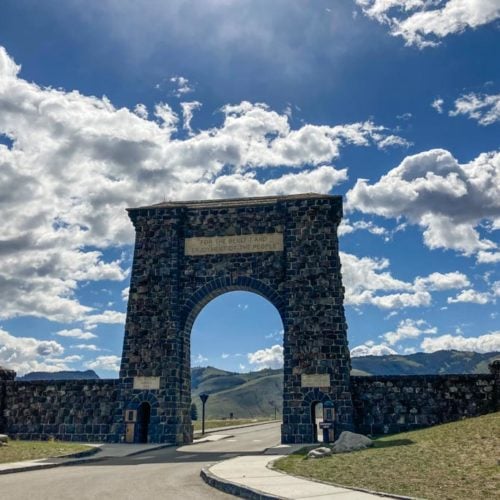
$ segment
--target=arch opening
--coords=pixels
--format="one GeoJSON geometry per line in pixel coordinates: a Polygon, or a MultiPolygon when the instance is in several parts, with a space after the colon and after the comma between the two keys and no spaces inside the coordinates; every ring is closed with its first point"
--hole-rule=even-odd
{"type": "Polygon", "coordinates": [[[323,432],[321,428],[320,429],[320,424],[323,420],[323,403],[320,401],[315,401],[311,403],[311,421],[314,425],[313,430],[313,442],[323,442],[323,432]]]}
{"type": "Polygon", "coordinates": [[[280,312],[274,303],[261,292],[237,289],[229,290],[225,288],[213,292],[210,297],[204,297],[197,306],[197,316],[185,324],[191,328],[186,333],[190,336],[191,390],[192,403],[196,404],[198,417],[202,415],[201,393],[210,394],[206,406],[206,416],[207,420],[282,418],[283,384],[283,343],[284,327],[280,312]]]}
{"type": "Polygon", "coordinates": [[[149,402],[144,401],[138,406],[137,413],[137,422],[135,432],[135,443],[147,443],[148,441],[150,418],[151,420],[151,406],[149,402]]]}

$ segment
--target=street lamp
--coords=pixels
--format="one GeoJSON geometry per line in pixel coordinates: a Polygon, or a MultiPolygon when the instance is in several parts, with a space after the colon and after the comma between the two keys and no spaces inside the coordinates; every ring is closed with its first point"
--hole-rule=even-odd
{"type": "Polygon", "coordinates": [[[202,435],[206,434],[205,433],[205,406],[206,402],[208,399],[209,395],[205,393],[203,393],[199,395],[199,396],[202,402],[202,435]]]}

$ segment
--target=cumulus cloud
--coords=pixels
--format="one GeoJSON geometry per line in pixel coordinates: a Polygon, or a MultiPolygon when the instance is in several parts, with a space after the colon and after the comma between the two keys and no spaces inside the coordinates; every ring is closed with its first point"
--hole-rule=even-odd
{"type": "Polygon", "coordinates": [[[89,361],[85,363],[85,367],[90,369],[97,370],[101,370],[111,372],[118,372],[120,368],[120,364],[121,358],[115,355],[110,355],[108,356],[98,356],[95,360],[89,361]]]}
{"type": "Polygon", "coordinates": [[[65,352],[62,345],[55,341],[40,340],[29,337],[15,337],[8,332],[0,328],[0,365],[15,370],[20,376],[31,371],[42,371],[51,372],[70,369],[66,363],[77,360],[73,357],[69,357],[65,359],[56,358],[65,352]]]}
{"type": "Polygon", "coordinates": [[[489,293],[483,292],[479,292],[473,289],[468,289],[462,291],[454,297],[449,297],[447,300],[448,303],[468,303],[485,304],[489,303],[492,299],[489,293]]]}
{"type": "Polygon", "coordinates": [[[369,257],[360,257],[340,251],[343,281],[346,290],[345,297],[345,304],[355,306],[370,304],[383,309],[391,309],[411,307],[420,307],[430,305],[432,297],[429,291],[440,291],[458,288],[469,284],[468,278],[460,272],[440,273],[435,272],[426,277],[417,276],[413,282],[402,281],[392,276],[389,270],[390,263],[388,259],[380,259],[369,257]]]}
{"type": "Polygon", "coordinates": [[[431,47],[438,45],[443,37],[453,34],[458,34],[468,29],[473,29],[490,23],[500,18],[500,5],[494,0],[355,0],[365,15],[389,26],[391,36],[401,36],[407,45],[414,45],[420,48],[431,47]]]}
{"type": "Polygon", "coordinates": [[[481,237],[477,227],[482,223],[489,222],[493,231],[500,227],[500,152],[484,153],[467,164],[460,164],[447,150],[435,149],[406,157],[400,164],[371,185],[364,179],[359,179],[351,190],[347,194],[347,206],[349,210],[355,210],[394,218],[405,217],[410,223],[417,224],[423,229],[424,242],[430,249],[443,248],[456,250],[468,255],[481,252],[481,261],[485,262],[497,252],[497,244],[486,238],[481,237]]]}
{"type": "Polygon", "coordinates": [[[85,317],[84,322],[85,327],[89,329],[93,329],[99,324],[125,324],[126,314],[118,311],[107,310],[102,313],[98,314],[91,314],[85,317]]]}
{"type": "MultiPolygon", "coordinates": [[[[79,321],[91,325],[106,319],[106,314],[80,303],[77,297],[80,282],[108,280],[123,281],[128,274],[121,260],[106,260],[103,250],[133,242],[133,229],[124,209],[165,199],[188,199],[297,193],[307,191],[326,193],[347,178],[347,172],[331,165],[345,146],[386,147],[385,139],[392,136],[389,130],[370,121],[334,126],[305,124],[296,130],[291,128],[288,115],[275,112],[265,105],[246,102],[221,107],[221,126],[197,132],[182,140],[177,138],[179,122],[177,114],[167,102],[154,105],[151,120],[144,105],[137,105],[133,111],[126,108],[117,109],[105,96],[101,98],[36,85],[19,77],[20,66],[0,46],[0,134],[6,134],[13,142],[10,148],[0,144],[0,207],[2,211],[2,236],[0,242],[0,319],[29,315],[66,323],[79,321]],[[270,168],[265,181],[260,181],[257,171],[270,168]]],[[[176,80],[182,86],[188,82],[176,80]]]]}
{"type": "Polygon", "coordinates": [[[496,331],[476,337],[465,337],[461,335],[454,335],[448,334],[437,337],[425,338],[421,344],[421,347],[424,352],[432,352],[444,350],[472,351],[481,353],[490,352],[496,352],[500,351],[500,331],[496,331]]]}
{"type": "Polygon", "coordinates": [[[409,339],[413,339],[426,334],[433,334],[437,333],[437,328],[431,326],[425,321],[421,319],[417,320],[409,319],[403,319],[398,325],[397,329],[386,333],[382,336],[388,344],[392,346],[403,340],[409,339]]]}
{"type": "Polygon", "coordinates": [[[481,125],[486,126],[500,121],[500,94],[492,95],[472,93],[466,94],[454,101],[455,108],[449,112],[450,116],[464,115],[476,121],[481,125]]]}
{"type": "Polygon", "coordinates": [[[370,221],[359,220],[351,223],[348,218],[343,219],[338,228],[338,235],[341,236],[355,232],[361,230],[365,230],[372,234],[379,236],[383,236],[387,237],[389,232],[386,227],[379,226],[370,221]]]}
{"type": "Polygon", "coordinates": [[[259,370],[267,368],[279,368],[283,366],[283,346],[276,344],[271,347],[258,350],[252,353],[247,353],[248,362],[253,365],[259,370]]]}
{"type": "Polygon", "coordinates": [[[58,331],[55,333],[57,336],[74,338],[82,340],[89,340],[97,337],[98,336],[90,332],[86,332],[80,329],[76,328],[74,329],[66,329],[58,331]]]}
{"type": "Polygon", "coordinates": [[[386,344],[384,343],[380,344],[376,344],[372,341],[369,341],[361,345],[355,347],[350,351],[351,357],[374,356],[393,355],[398,353],[386,344]]]}

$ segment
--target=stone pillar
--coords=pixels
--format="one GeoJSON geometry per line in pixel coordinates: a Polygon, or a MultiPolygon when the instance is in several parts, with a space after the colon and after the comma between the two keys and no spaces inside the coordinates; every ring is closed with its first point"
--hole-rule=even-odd
{"type": "Polygon", "coordinates": [[[305,200],[288,210],[293,216],[287,220],[285,241],[287,273],[286,295],[288,312],[286,319],[284,343],[284,389],[282,439],[283,443],[306,443],[315,441],[315,423],[313,419],[312,406],[319,402],[331,401],[334,405],[336,434],[344,430],[352,430],[353,414],[350,387],[350,357],[347,341],[347,329],[343,305],[344,289],[342,284],[340,259],[338,250],[337,227],[342,217],[342,206],[340,197],[327,200],[305,200]]]}
{"type": "Polygon", "coordinates": [[[497,359],[489,364],[489,369],[491,373],[494,377],[494,411],[500,411],[500,359],[497,359]]]}
{"type": "Polygon", "coordinates": [[[9,382],[14,380],[16,376],[16,372],[12,370],[7,369],[0,366],[0,433],[6,432],[5,412],[7,411],[6,404],[6,389],[5,385],[9,382]]]}

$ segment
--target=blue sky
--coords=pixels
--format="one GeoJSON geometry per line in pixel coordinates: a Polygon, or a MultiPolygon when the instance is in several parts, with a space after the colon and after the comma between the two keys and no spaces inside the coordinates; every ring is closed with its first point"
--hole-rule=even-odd
{"type": "MultiPolygon", "coordinates": [[[[314,191],[344,195],[345,217],[340,234],[350,346],[354,355],[455,349],[483,351],[500,350],[498,303],[500,295],[500,155],[499,144],[500,118],[500,3],[489,0],[420,0],[262,1],[231,0],[134,2],[125,0],[46,2],[5,0],[0,18],[0,205],[4,232],[0,241],[0,364],[24,371],[94,368],[101,376],[116,377],[122,343],[134,232],[123,208],[173,199],[266,195],[314,191]]],[[[273,306],[254,294],[233,292],[210,302],[197,318],[192,333],[192,364],[208,364],[231,370],[251,370],[281,366],[281,322],[273,306]]]]}

